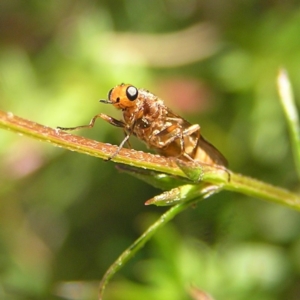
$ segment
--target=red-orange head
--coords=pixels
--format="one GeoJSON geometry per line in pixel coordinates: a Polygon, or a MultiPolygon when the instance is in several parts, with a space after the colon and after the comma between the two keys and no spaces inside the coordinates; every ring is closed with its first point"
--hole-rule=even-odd
{"type": "Polygon", "coordinates": [[[106,100],[100,100],[100,102],[111,104],[118,109],[125,109],[129,107],[136,105],[134,100],[138,99],[139,93],[138,89],[132,85],[123,83],[119,85],[118,85],[110,90],[108,94],[108,99],[106,100]]]}

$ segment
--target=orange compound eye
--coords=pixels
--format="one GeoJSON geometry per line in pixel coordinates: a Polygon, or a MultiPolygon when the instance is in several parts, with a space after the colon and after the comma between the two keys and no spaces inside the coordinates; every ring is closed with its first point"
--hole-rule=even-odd
{"type": "Polygon", "coordinates": [[[138,96],[138,92],[137,88],[133,86],[128,86],[130,87],[127,87],[126,91],[126,95],[129,100],[132,101],[136,100],[138,96]]]}

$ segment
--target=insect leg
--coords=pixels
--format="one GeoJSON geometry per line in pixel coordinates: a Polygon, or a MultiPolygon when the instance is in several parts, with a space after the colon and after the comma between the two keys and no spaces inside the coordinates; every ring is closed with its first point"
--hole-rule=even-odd
{"type": "Polygon", "coordinates": [[[190,126],[182,132],[182,138],[180,142],[182,152],[181,153],[184,157],[191,161],[194,161],[194,154],[195,150],[198,146],[198,142],[200,138],[200,126],[197,124],[195,124],[190,126]],[[189,137],[189,139],[186,144],[184,138],[184,137],[189,137]],[[197,133],[198,132],[197,136],[192,137],[193,134],[197,133]],[[190,151],[187,151],[187,148],[191,148],[190,151]],[[186,153],[189,152],[190,154],[186,153]]]}
{"type": "Polygon", "coordinates": [[[176,124],[173,125],[165,129],[157,134],[156,136],[170,136],[165,140],[163,142],[161,146],[166,147],[171,144],[177,140],[178,145],[180,149],[179,153],[175,156],[184,156],[187,160],[193,161],[193,154],[198,144],[198,140],[200,136],[200,127],[198,124],[192,125],[185,129],[184,129],[176,124]]]}
{"type": "Polygon", "coordinates": [[[120,151],[123,147],[126,142],[128,142],[130,135],[130,133],[127,133],[126,127],[127,127],[125,123],[124,122],[113,118],[107,115],[100,113],[100,114],[94,117],[93,119],[96,119],[97,117],[97,116],[101,118],[109,123],[114,126],[124,128],[125,137],[120,144],[115,152],[107,159],[108,161],[114,158],[120,151]]]}
{"type": "Polygon", "coordinates": [[[170,135],[170,137],[166,140],[164,142],[165,145],[167,145],[171,143],[177,139],[183,140],[184,137],[189,136],[198,131],[199,129],[200,131],[200,126],[197,124],[192,125],[186,129],[182,130],[182,128],[177,126],[176,124],[173,125],[159,132],[156,136],[170,135]]]}
{"type": "Polygon", "coordinates": [[[112,159],[117,155],[118,155],[118,154],[123,147],[126,142],[128,142],[130,136],[129,132],[122,141],[120,145],[119,145],[117,149],[107,160],[108,161],[110,161],[112,159]]]}
{"type": "MultiPolygon", "coordinates": [[[[128,138],[126,142],[128,147],[129,148],[131,149],[132,148],[130,142],[128,138]]],[[[126,139],[127,134],[128,135],[131,135],[129,134],[128,134],[126,130],[124,128],[124,134],[126,139]]]]}
{"type": "Polygon", "coordinates": [[[91,120],[89,124],[85,125],[78,126],[74,127],[57,127],[58,129],[63,130],[69,130],[67,131],[75,130],[83,128],[90,128],[94,127],[94,126],[96,119],[101,118],[106,121],[110,123],[111,125],[124,128],[125,127],[125,123],[121,121],[115,119],[111,117],[101,113],[99,114],[94,116],[91,120]]]}
{"type": "Polygon", "coordinates": [[[198,131],[199,129],[200,131],[200,126],[197,124],[193,124],[195,125],[192,125],[186,129],[184,130],[183,131],[182,135],[184,136],[188,136],[198,131]]]}
{"type": "Polygon", "coordinates": [[[109,116],[105,115],[104,114],[105,118],[102,118],[111,124],[115,126],[124,128],[125,137],[120,144],[117,149],[107,160],[108,161],[114,158],[120,151],[123,147],[126,142],[129,146],[130,148],[129,138],[132,132],[134,125],[131,128],[121,121],[119,121],[109,116]]]}
{"type": "Polygon", "coordinates": [[[94,118],[98,116],[112,125],[118,127],[125,128],[126,126],[124,122],[113,118],[114,117],[111,117],[105,114],[100,113],[100,114],[94,117],[94,118]]]}

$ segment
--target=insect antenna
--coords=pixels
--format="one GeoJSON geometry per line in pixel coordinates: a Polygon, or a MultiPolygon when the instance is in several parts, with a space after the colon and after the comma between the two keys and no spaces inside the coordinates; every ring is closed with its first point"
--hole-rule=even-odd
{"type": "Polygon", "coordinates": [[[113,102],[107,99],[100,99],[99,102],[106,104],[113,104],[113,102]]]}

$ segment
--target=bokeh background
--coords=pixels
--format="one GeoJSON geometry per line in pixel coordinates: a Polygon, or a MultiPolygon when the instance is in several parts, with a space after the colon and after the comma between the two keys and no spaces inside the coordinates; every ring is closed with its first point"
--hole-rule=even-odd
{"type": "MultiPolygon", "coordinates": [[[[0,109],[48,126],[74,126],[88,123],[91,117],[100,112],[119,118],[121,113],[98,102],[114,86],[123,82],[146,88],[162,98],[171,109],[193,123],[201,124],[202,134],[226,156],[232,170],[296,191],[299,187],[291,152],[290,142],[276,87],[276,76],[281,65],[288,70],[297,100],[300,96],[300,7],[297,1],[156,0],[152,1],[128,0],[103,1],[55,0],[0,0],[0,109]]],[[[99,280],[111,263],[166,209],[146,206],[142,203],[161,192],[126,174],[118,172],[112,162],[106,163],[98,159],[69,151],[1,130],[0,137],[0,299],[96,299],[99,280]]],[[[201,299],[201,291],[211,294],[215,299],[300,299],[300,220],[298,212],[238,194],[223,192],[186,211],[157,234],[128,265],[117,274],[107,289],[106,299],[159,299],[170,300],[201,299]]],[[[75,134],[118,145],[124,136],[122,131],[99,120],[93,130],[83,130],[75,134]]],[[[131,144],[136,149],[147,150],[142,144],[133,138],[131,144]]]]}

